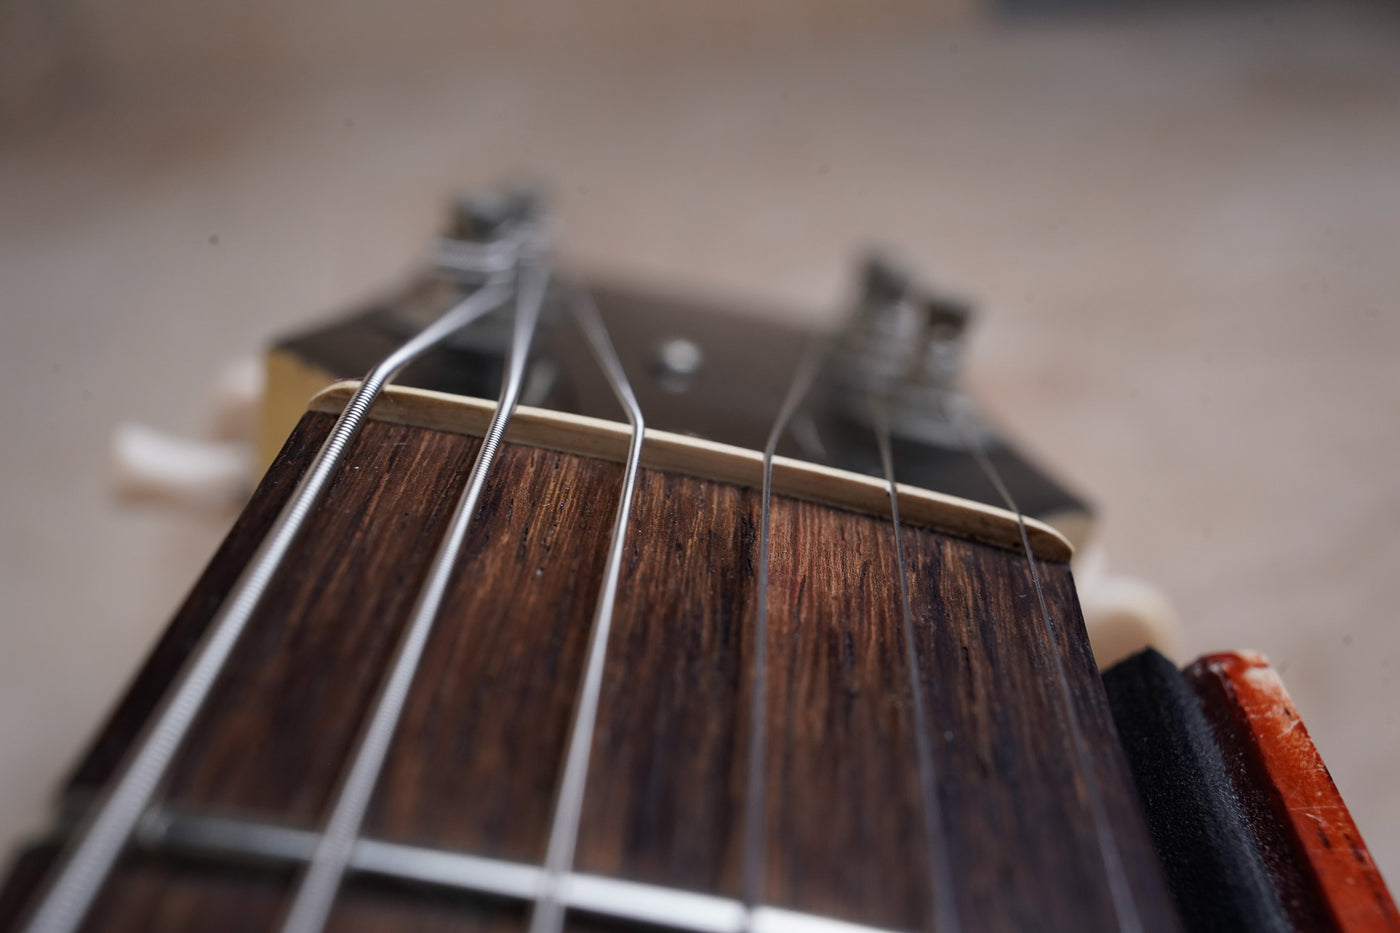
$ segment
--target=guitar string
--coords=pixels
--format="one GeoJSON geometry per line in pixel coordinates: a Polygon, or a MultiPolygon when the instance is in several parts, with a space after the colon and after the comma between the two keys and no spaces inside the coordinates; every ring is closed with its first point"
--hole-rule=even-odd
{"type": "Polygon", "coordinates": [[[601,691],[606,656],[619,579],[625,551],[626,533],[645,435],[644,417],[593,299],[582,288],[575,288],[571,309],[620,405],[624,408],[632,431],[621,491],[587,653],[587,658],[546,854],[542,888],[537,897],[530,924],[530,933],[558,933],[562,928],[565,910],[559,887],[572,868],[601,691]]]}
{"type": "Polygon", "coordinates": [[[322,929],[332,908],[372,794],[376,786],[428,639],[508,422],[516,407],[524,380],[524,370],[548,287],[549,265],[542,255],[522,256],[518,263],[515,318],[510,354],[497,406],[448,528],[434,556],[385,681],[341,787],[332,812],[282,926],[283,933],[313,933],[322,929]]]}
{"type": "Polygon", "coordinates": [[[745,929],[751,929],[753,911],[761,901],[766,852],[764,842],[765,814],[767,635],[772,474],[775,452],[789,422],[810,390],[830,347],[829,338],[814,338],[799,363],[767,438],[763,458],[763,480],[761,496],[757,597],[754,636],[755,640],[750,725],[742,865],[742,893],[746,912],[745,929]]]}
{"type": "Polygon", "coordinates": [[[924,702],[925,692],[916,645],[913,615],[909,594],[898,502],[898,491],[893,460],[888,398],[877,398],[872,390],[871,404],[876,438],[890,500],[904,641],[914,716],[916,752],[925,814],[925,831],[929,849],[930,870],[931,928],[946,933],[958,933],[960,923],[949,845],[937,791],[937,774],[931,746],[924,702]]]}
{"type": "Polygon", "coordinates": [[[70,933],[78,928],[159,785],[288,550],[382,389],[403,367],[462,328],[503,304],[512,291],[508,276],[498,273],[379,363],[367,375],[339,417],[314,459],[211,621],[208,630],[138,742],[118,778],[81,831],[53,883],[24,928],[31,933],[70,933]]]}
{"type": "MultiPolygon", "coordinates": [[[[510,291],[498,274],[375,367],[342,412],[323,447],[210,626],[210,634],[119,783],[102,806],[26,929],[43,932],[76,929],[153,793],[280,561],[384,384],[413,359],[508,299],[510,291]],[[115,819],[114,812],[136,814],[129,822],[115,819]],[[150,783],[144,795],[134,791],[150,783]]],[[[589,655],[589,670],[574,733],[583,737],[572,742],[546,865],[546,892],[539,897],[531,926],[532,933],[557,933],[563,923],[557,885],[571,867],[606,644],[620,566],[627,511],[631,501],[643,433],[640,411],[595,308],[590,301],[580,323],[633,425],[632,444],[589,655]]],[[[749,812],[746,816],[744,905],[755,906],[763,856],[761,825],[769,528],[772,458],[787,424],[815,377],[815,365],[808,375],[800,368],[770,433],[764,454],[755,689],[750,746],[749,812]]],[[[1016,518],[1044,621],[1051,637],[1052,654],[1082,770],[1094,780],[1071,698],[1055,633],[1022,514],[981,444],[954,418],[978,464],[1016,518]]],[[[322,912],[311,925],[299,924],[295,905],[284,931],[320,930],[329,911],[399,715],[395,713],[384,736],[379,760],[369,777],[346,845],[331,845],[336,820],[322,838],[297,898],[308,895],[311,879],[332,848],[341,856],[322,912]]],[[[1141,929],[1101,801],[1089,794],[1120,926],[1129,930],[1141,929]]],[[[899,526],[897,498],[886,418],[877,434],[890,495],[907,647],[916,695],[916,718],[923,719],[917,697],[918,674],[899,526]]],[[[548,273],[544,271],[523,354],[513,343],[511,365],[520,360],[509,410],[502,419],[507,384],[487,438],[498,443],[517,399],[523,363],[543,299],[548,273]]],[[[471,507],[457,509],[465,532],[496,448],[484,446],[467,486],[474,491],[471,507]]],[[[929,804],[932,762],[923,725],[917,727],[927,815],[942,829],[937,807],[929,804]]],[[[934,898],[939,929],[958,930],[956,908],[949,898],[934,898]]],[[[445,587],[445,579],[426,618],[429,628],[445,587]]],[[[941,862],[945,883],[951,879],[945,840],[941,862]]],[[[400,712],[413,676],[409,669],[398,704],[400,712]]],[[[460,533],[451,548],[453,558],[460,548],[460,533]]],[[[516,341],[521,338],[520,315],[517,311],[516,341]]],[[[427,630],[416,643],[420,657],[427,630]]],[[[814,364],[814,352],[803,363],[814,364]]]]}
{"type": "Polygon", "coordinates": [[[969,425],[971,420],[970,405],[962,396],[940,402],[945,418],[955,425],[980,468],[1010,512],[1014,513],[1040,611],[1048,636],[1056,681],[1063,704],[1077,764],[1086,782],[1086,793],[1115,914],[1120,930],[1126,933],[1142,933],[1142,923],[1123,863],[1098,786],[1097,774],[1087,746],[1062,659],[1057,627],[1048,606],[1036,558],[1031,546],[1024,516],[998,470],[986,451],[981,438],[969,425]]]}

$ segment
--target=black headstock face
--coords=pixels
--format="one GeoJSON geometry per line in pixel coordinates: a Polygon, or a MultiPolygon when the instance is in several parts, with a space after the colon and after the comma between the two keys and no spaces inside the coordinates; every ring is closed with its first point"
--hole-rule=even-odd
{"type": "MultiPolygon", "coordinates": [[[[973,430],[1025,514],[1051,522],[1078,544],[1088,533],[1089,509],[1085,502],[1019,452],[963,398],[959,384],[972,312],[970,304],[923,287],[914,275],[877,256],[866,261],[844,327],[831,335],[779,321],[794,319],[739,302],[717,302],[603,279],[587,281],[650,427],[751,449],[762,449],[795,369],[815,345],[826,352],[821,374],[778,449],[780,454],[856,472],[880,476],[882,470],[871,422],[872,401],[878,399],[888,413],[895,470],[900,482],[1000,506],[1003,502],[967,449],[966,431],[973,430]],[[971,414],[958,426],[949,417],[954,408],[971,414]]],[[[279,393],[277,374],[290,368],[323,384],[359,375],[472,287],[471,277],[452,268],[453,258],[480,250],[476,235],[503,228],[535,201],[504,198],[464,201],[432,267],[397,293],[328,325],[281,339],[272,350],[285,365],[273,368],[268,392],[279,393]]],[[[615,399],[580,335],[555,299],[545,311],[522,398],[525,404],[612,420],[620,416],[615,399]]],[[[497,394],[509,338],[509,313],[503,310],[485,318],[403,371],[400,384],[489,399],[497,394]]],[[[294,388],[304,395],[305,378],[294,388]]]]}

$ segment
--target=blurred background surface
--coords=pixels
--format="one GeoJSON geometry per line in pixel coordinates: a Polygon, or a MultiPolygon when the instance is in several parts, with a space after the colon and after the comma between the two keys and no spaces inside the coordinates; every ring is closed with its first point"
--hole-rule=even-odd
{"type": "Polygon", "coordinates": [[[134,418],[194,436],[207,430],[211,377],[223,363],[391,285],[422,262],[449,192],[524,177],[546,179],[555,193],[565,253],[575,266],[717,295],[743,295],[825,321],[840,307],[857,250],[881,242],[982,303],[970,368],[975,393],[1034,451],[1098,502],[1111,567],[1158,582],[1178,606],[1185,637],[1181,660],[1210,649],[1257,647],[1274,660],[1385,874],[1400,879],[1400,629],[1393,620],[1400,551],[1400,445],[1395,430],[1400,309],[1400,12],[1382,4],[1007,4],[771,0],[680,5],[546,2],[496,6],[410,2],[182,4],[167,0],[6,0],[0,7],[0,389],[4,396],[0,505],[0,842],[41,826],[50,790],[155,638],[232,518],[123,507],[110,497],[106,454],[113,425],[134,418]]]}

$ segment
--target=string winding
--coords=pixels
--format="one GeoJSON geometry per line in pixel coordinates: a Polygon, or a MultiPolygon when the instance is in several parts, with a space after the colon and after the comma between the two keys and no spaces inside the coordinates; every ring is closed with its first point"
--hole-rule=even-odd
{"type": "Polygon", "coordinates": [[[315,933],[323,928],[332,907],[409,692],[467,532],[473,518],[507,424],[518,402],[526,363],[548,287],[549,267],[543,256],[522,257],[518,267],[515,318],[511,350],[498,404],[446,533],[430,565],[428,575],[418,595],[386,681],[355,752],[349,772],[340,787],[330,819],[298,888],[281,930],[285,933],[315,933]]]}
{"type": "Polygon", "coordinates": [[[210,627],[132,752],[110,791],[101,799],[63,860],[54,881],[24,929],[30,933],[71,933],[79,927],[159,785],[280,565],[382,389],[403,367],[459,330],[503,304],[511,292],[508,275],[497,274],[371,370],[337,420],[319,452],[210,623],[210,627]]]}

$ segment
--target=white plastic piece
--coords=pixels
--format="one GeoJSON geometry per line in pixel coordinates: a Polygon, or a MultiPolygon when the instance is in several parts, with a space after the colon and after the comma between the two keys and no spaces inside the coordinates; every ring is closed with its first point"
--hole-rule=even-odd
{"type": "Polygon", "coordinates": [[[115,492],[123,499],[131,501],[154,501],[203,510],[228,508],[245,500],[252,481],[254,465],[251,445],[244,442],[208,442],[179,438],[141,424],[123,422],[113,431],[111,449],[111,466],[115,492]]]}
{"type": "Polygon", "coordinates": [[[252,441],[256,437],[262,400],[266,389],[266,368],[263,360],[258,357],[246,357],[229,363],[220,370],[213,383],[214,396],[212,417],[215,436],[222,440],[252,441]]]}
{"type": "Polygon", "coordinates": [[[1096,662],[1103,669],[1144,648],[1151,647],[1172,658],[1177,655],[1181,642],[1180,629],[1170,602],[1160,589],[1138,578],[1110,574],[1106,568],[1106,558],[1101,548],[1091,546],[1082,550],[1075,558],[1074,569],[1082,611],[1096,662]]]}

